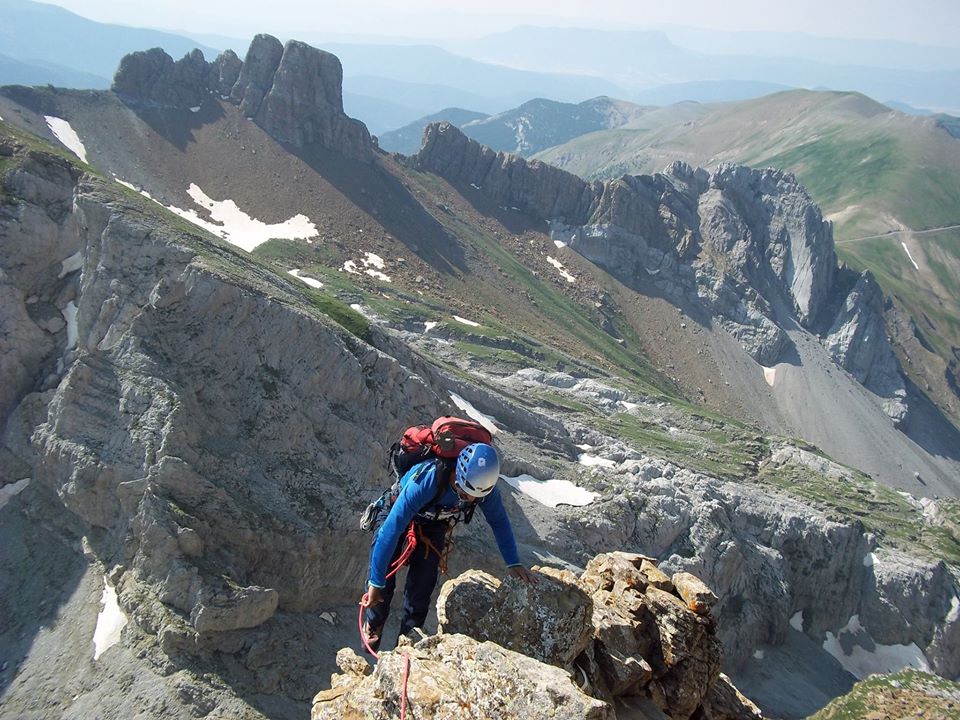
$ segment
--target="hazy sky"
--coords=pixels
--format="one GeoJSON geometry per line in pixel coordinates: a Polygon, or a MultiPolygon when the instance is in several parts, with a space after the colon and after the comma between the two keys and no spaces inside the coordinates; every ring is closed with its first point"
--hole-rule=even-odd
{"type": "Polygon", "coordinates": [[[244,37],[264,31],[284,37],[330,33],[419,37],[450,37],[475,35],[507,29],[517,24],[568,25],[599,27],[639,27],[671,23],[712,29],[799,31],[817,35],[900,40],[954,47],[960,46],[960,0],[795,0],[791,3],[772,0],[654,0],[604,0],[595,3],[582,0],[422,0],[343,2],[292,0],[234,0],[229,4],[199,0],[46,0],[92,19],[123,24],[244,37]]]}

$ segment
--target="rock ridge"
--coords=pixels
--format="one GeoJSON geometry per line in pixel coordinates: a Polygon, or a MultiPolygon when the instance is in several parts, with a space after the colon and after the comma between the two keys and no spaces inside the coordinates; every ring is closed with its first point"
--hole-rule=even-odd
{"type": "Polygon", "coordinates": [[[667,577],[651,559],[636,553],[612,552],[592,557],[582,575],[549,567],[534,567],[537,583],[528,584],[509,578],[503,582],[484,572],[472,570],[444,583],[437,600],[438,634],[412,643],[404,637],[395,652],[383,652],[371,674],[365,662],[344,648],[337,656],[343,674],[333,676],[330,689],[315,696],[311,720],[346,717],[360,710],[385,718],[399,703],[403,690],[398,683],[403,655],[409,658],[408,710],[423,717],[574,718],[616,718],[619,699],[632,697],[676,720],[698,717],[744,720],[762,718],[759,709],[720,674],[722,653],[710,609],[717,599],[699,579],[686,572],[667,577]],[[464,663],[464,658],[491,659],[495,662],[464,663]],[[445,681],[448,674],[456,676],[456,682],[445,681]],[[441,692],[429,690],[439,684],[441,692]]]}
{"type": "Polygon", "coordinates": [[[884,328],[882,294],[867,275],[851,285],[838,265],[831,229],[813,200],[792,174],[774,169],[756,170],[742,166],[722,165],[712,174],[679,161],[653,176],[624,176],[615,180],[588,182],[545,163],[491,150],[471,139],[450,123],[440,122],[426,127],[421,150],[410,160],[416,168],[432,171],[460,185],[471,185],[502,207],[514,208],[550,224],[553,240],[567,245],[639,290],[652,289],[681,306],[698,308],[720,321],[758,363],[769,367],[780,361],[791,343],[783,326],[794,322],[821,336],[834,360],[881,399],[887,412],[896,423],[904,422],[908,411],[904,379],[884,328]]]}
{"type": "Polygon", "coordinates": [[[176,62],[160,48],[128,54],[120,61],[111,89],[127,103],[136,106],[197,110],[211,96],[232,103],[278,141],[298,148],[317,144],[355,159],[369,159],[375,150],[375,144],[364,124],[344,114],[342,99],[342,67],[336,56],[294,39],[282,44],[273,36],[259,33],[253,40],[243,61],[231,50],[224,51],[213,62],[207,63],[197,48],[176,62]]]}

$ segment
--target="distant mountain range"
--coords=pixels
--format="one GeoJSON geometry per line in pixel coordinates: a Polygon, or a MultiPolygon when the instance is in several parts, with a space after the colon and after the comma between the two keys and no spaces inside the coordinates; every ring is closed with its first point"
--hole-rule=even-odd
{"type": "Polygon", "coordinates": [[[578,28],[551,28],[524,26],[473,41],[456,43],[457,51],[486,61],[534,70],[600,75],[628,90],[622,97],[633,100],[636,91],[664,85],[695,81],[751,81],[814,89],[856,90],[879,100],[891,99],[930,109],[960,108],[960,51],[948,48],[924,48],[901,43],[874,41],[852,41],[785,34],[792,41],[780,44],[763,34],[763,42],[745,40],[739,45],[728,39],[721,52],[714,51],[713,32],[702,34],[692,50],[676,45],[665,31],[615,31],[578,28]],[[921,63],[910,59],[913,50],[922,57],[921,63]],[[862,48],[861,55],[851,51],[851,47],[862,48]]]}
{"type": "Polygon", "coordinates": [[[396,131],[380,136],[380,145],[385,149],[413,155],[419,148],[424,128],[433,121],[445,120],[461,128],[466,135],[493,149],[527,156],[587,133],[623,126],[654,109],[606,97],[599,97],[576,104],[558,102],[541,98],[529,101],[515,108],[493,116],[488,116],[458,108],[451,108],[423,118],[396,131]]]}
{"type": "Polygon", "coordinates": [[[198,46],[208,59],[213,59],[218,51],[189,38],[166,32],[100,23],[86,19],[57,6],[22,0],[0,0],[0,54],[9,59],[0,61],[0,84],[53,84],[61,86],[98,89],[108,87],[121,58],[132,51],[160,46],[176,59],[198,46]]]}

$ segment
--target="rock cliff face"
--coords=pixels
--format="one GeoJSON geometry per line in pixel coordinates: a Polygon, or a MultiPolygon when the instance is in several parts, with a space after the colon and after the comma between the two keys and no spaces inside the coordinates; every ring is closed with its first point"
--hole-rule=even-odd
{"type": "Polygon", "coordinates": [[[722,165],[713,175],[679,162],[654,176],[625,176],[614,181],[589,183],[556,168],[484,148],[447,122],[428,126],[420,152],[412,159],[417,167],[438,173],[456,183],[473,185],[500,205],[516,208],[552,224],[552,235],[638,289],[654,289],[681,305],[692,305],[719,319],[759,364],[772,365],[781,359],[789,341],[781,325],[794,321],[813,331],[829,328],[826,341],[835,360],[881,398],[894,421],[902,421],[906,413],[904,384],[886,335],[876,285],[864,277],[850,293],[839,313],[837,293],[844,293],[830,231],[813,201],[790,173],[722,165]]]}
{"type": "Polygon", "coordinates": [[[130,104],[185,109],[199,106],[212,94],[237,104],[244,113],[280,142],[300,148],[315,143],[354,158],[368,158],[375,147],[364,124],[345,115],[342,102],[342,68],[336,56],[292,39],[284,46],[273,36],[261,34],[254,38],[242,63],[233,51],[225,51],[209,64],[198,49],[175,62],[160,48],[129,54],[123,58],[114,79],[112,90],[130,104]]]}

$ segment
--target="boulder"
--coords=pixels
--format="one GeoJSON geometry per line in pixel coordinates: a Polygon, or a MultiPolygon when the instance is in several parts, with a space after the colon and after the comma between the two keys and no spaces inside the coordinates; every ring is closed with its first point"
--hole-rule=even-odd
{"type": "Polygon", "coordinates": [[[370,676],[361,675],[352,662],[348,673],[333,676],[330,689],[320,693],[314,698],[311,720],[341,720],[345,718],[365,718],[369,720],[391,720],[398,716],[404,691],[403,677],[408,676],[405,690],[407,717],[437,720],[461,720],[465,718],[511,720],[609,720],[615,717],[609,705],[580,691],[565,671],[489,642],[482,642],[463,635],[454,634],[429,637],[413,645],[382,653],[370,676]]]}
{"type": "Polygon", "coordinates": [[[491,641],[546,663],[568,668],[590,641],[592,607],[589,597],[577,584],[577,577],[568,571],[558,571],[547,568],[534,568],[538,581],[530,585],[512,577],[502,582],[485,573],[473,571],[445,583],[438,600],[439,633],[464,633],[481,641],[491,641]],[[464,601],[468,610],[457,606],[464,601]]]}
{"type": "Polygon", "coordinates": [[[273,589],[252,586],[240,589],[228,597],[215,599],[209,604],[199,604],[194,608],[191,618],[192,622],[198,633],[218,632],[255,627],[267,621],[277,609],[279,598],[277,591],[273,589]]]}
{"type": "Polygon", "coordinates": [[[717,596],[697,577],[687,572],[680,572],[673,575],[672,582],[678,593],[685,602],[688,608],[699,615],[706,615],[717,602],[717,596]]]}

